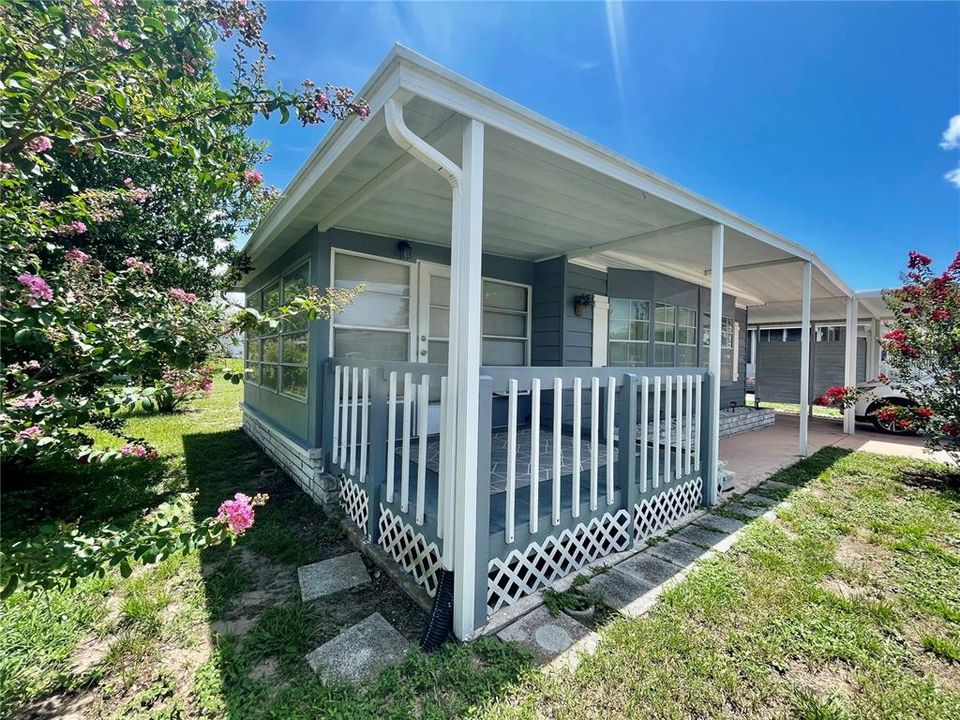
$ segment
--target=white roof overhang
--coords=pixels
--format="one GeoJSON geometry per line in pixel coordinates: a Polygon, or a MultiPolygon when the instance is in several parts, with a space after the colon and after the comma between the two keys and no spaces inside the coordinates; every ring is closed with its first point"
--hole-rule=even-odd
{"type": "Polygon", "coordinates": [[[802,266],[812,263],[812,314],[842,318],[851,289],[814,252],[711,202],[634,163],[400,46],[394,47],[360,93],[370,105],[372,115],[364,121],[354,116],[336,124],[290,183],[287,189],[244,247],[258,269],[268,266],[314,226],[324,230],[335,227],[441,245],[450,245],[451,189],[442,176],[411,158],[390,139],[384,124],[383,106],[394,95],[403,101],[406,125],[455,162],[460,163],[461,128],[468,117],[485,124],[483,240],[485,252],[536,262],[565,254],[575,263],[600,269],[652,269],[709,287],[711,227],[718,222],[725,226],[724,288],[751,310],[751,322],[759,315],[800,317],[802,266]]]}

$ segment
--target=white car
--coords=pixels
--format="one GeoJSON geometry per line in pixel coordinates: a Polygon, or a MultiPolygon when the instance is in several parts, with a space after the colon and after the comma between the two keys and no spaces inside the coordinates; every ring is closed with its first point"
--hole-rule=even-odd
{"type": "Polygon", "coordinates": [[[876,429],[882,432],[897,434],[909,434],[913,430],[900,428],[896,419],[886,421],[882,420],[877,416],[877,412],[880,408],[891,405],[896,406],[913,407],[917,404],[905,396],[903,392],[879,380],[875,380],[859,384],[857,388],[866,391],[858,399],[854,407],[857,421],[871,422],[876,429]]]}

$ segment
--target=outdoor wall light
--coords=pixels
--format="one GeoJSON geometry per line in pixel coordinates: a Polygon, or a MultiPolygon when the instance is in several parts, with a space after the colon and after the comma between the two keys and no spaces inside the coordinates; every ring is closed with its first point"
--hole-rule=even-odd
{"type": "Polygon", "coordinates": [[[406,241],[400,241],[397,246],[398,254],[400,259],[403,260],[408,261],[412,259],[412,247],[410,243],[406,241]]]}
{"type": "Polygon", "coordinates": [[[574,299],[574,312],[578,317],[582,317],[586,308],[591,307],[594,303],[592,294],[579,294],[574,299]]]}

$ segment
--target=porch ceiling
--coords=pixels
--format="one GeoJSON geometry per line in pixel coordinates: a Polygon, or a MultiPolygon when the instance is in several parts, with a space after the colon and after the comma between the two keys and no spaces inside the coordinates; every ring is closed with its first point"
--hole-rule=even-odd
{"type": "MultiPolygon", "coordinates": [[[[720,217],[725,222],[725,289],[743,304],[778,315],[797,309],[791,318],[799,320],[803,260],[813,259],[813,305],[832,316],[842,315],[848,289],[822,262],[801,246],[765,230],[584,139],[399,47],[382,65],[365,96],[369,98],[389,84],[391,67],[401,71],[396,90],[382,92],[383,99],[399,92],[406,101],[403,115],[409,128],[455,162],[460,163],[461,129],[468,114],[485,123],[483,241],[485,252],[518,259],[538,261],[567,254],[576,263],[598,268],[652,269],[709,287],[711,225],[720,217]],[[443,85],[431,95],[431,83],[443,85]]],[[[391,140],[384,125],[382,104],[370,103],[374,112],[336,162],[329,162],[321,189],[287,211],[280,237],[260,228],[249,243],[260,268],[282,253],[283,247],[315,226],[322,231],[334,227],[448,246],[451,232],[451,189],[444,178],[410,157],[391,140]]],[[[323,162],[324,145],[304,167],[323,162]]]]}

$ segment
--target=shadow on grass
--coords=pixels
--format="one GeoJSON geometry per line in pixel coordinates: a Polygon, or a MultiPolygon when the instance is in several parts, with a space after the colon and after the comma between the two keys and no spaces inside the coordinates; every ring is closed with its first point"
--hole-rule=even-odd
{"type": "Polygon", "coordinates": [[[215,514],[220,503],[237,492],[270,494],[268,503],[256,511],[256,523],[234,547],[219,546],[201,552],[201,569],[214,644],[212,656],[198,669],[191,692],[201,714],[233,718],[270,717],[408,717],[418,714],[440,717],[460,716],[468,709],[502,693],[531,665],[518,649],[491,638],[466,646],[449,643],[440,652],[428,657],[414,650],[407,659],[363,687],[324,687],[307,666],[305,654],[377,611],[414,646],[427,616],[386,575],[371,567],[371,584],[311,602],[301,601],[296,567],[355,551],[340,525],[340,518],[319,508],[240,431],[185,435],[183,439],[187,485],[197,493],[195,512],[198,519],[215,514]]]}
{"type": "Polygon", "coordinates": [[[82,530],[108,524],[125,529],[142,517],[145,509],[154,507],[180,489],[181,479],[176,473],[171,474],[163,463],[135,458],[128,458],[105,464],[82,465],[64,462],[41,462],[27,468],[3,467],[3,512],[0,518],[0,534],[7,543],[35,534],[39,525],[50,522],[80,523],[82,530]]]}

